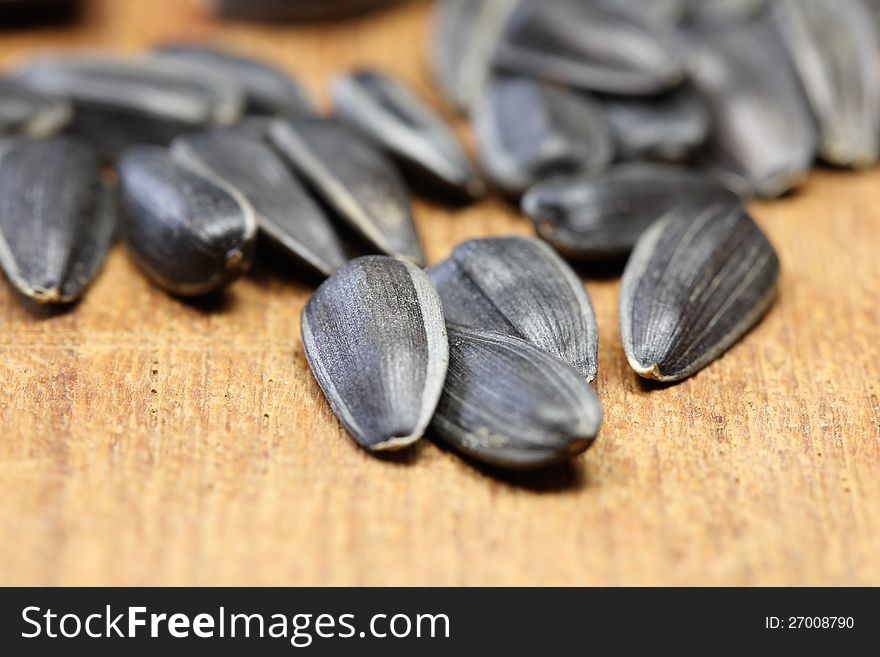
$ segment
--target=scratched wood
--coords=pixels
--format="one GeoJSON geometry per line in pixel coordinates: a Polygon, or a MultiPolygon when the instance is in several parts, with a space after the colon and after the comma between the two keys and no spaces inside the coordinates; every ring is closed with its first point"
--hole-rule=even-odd
{"type": "MultiPolygon", "coordinates": [[[[880,274],[880,173],[820,171],[796,197],[753,209],[780,252],[784,270],[779,301],[762,324],[718,362],[682,385],[658,389],[642,386],[626,365],[619,341],[616,314],[618,283],[614,276],[587,280],[600,323],[600,372],[597,385],[607,416],[596,446],[570,466],[532,476],[504,477],[481,471],[427,440],[399,459],[381,461],[360,451],[338,427],[309,372],[301,348],[297,318],[311,290],[281,266],[261,265],[216,304],[187,305],[151,287],[117,246],[87,299],[66,313],[26,310],[4,283],[0,289],[0,583],[117,585],[652,584],[880,584],[880,339],[877,286],[880,274]]],[[[428,77],[423,55],[428,5],[417,2],[348,24],[316,27],[259,27],[219,23],[196,5],[181,1],[93,1],[77,27],[0,33],[0,51],[6,62],[29,47],[98,46],[130,51],[170,38],[204,38],[269,59],[297,74],[323,103],[333,72],[357,65],[376,65],[399,75],[439,108],[444,108],[428,77]]],[[[417,200],[417,219],[433,263],[466,237],[531,232],[527,222],[496,198],[460,211],[417,200]]]]}

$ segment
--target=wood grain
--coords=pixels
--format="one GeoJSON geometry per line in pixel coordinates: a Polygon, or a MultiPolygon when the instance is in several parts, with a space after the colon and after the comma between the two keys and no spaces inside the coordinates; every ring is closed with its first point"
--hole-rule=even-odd
{"type": "MultiPolygon", "coordinates": [[[[587,279],[599,318],[601,338],[598,388],[607,417],[596,446],[570,466],[535,476],[505,477],[481,471],[428,441],[395,461],[365,455],[341,430],[308,371],[299,339],[298,316],[311,290],[281,265],[261,265],[216,303],[187,306],[152,287],[117,246],[87,299],[67,313],[26,309],[4,283],[0,294],[0,584],[346,584],[672,584],[880,584],[880,339],[877,283],[880,277],[880,172],[856,173],[817,171],[800,194],[753,210],[781,253],[783,278],[779,300],[764,322],[723,358],[681,386],[656,388],[642,386],[624,362],[616,318],[618,281],[612,275],[587,279]]],[[[27,47],[98,46],[131,51],[168,38],[202,38],[273,60],[296,74],[323,100],[332,73],[357,65],[375,65],[396,73],[440,108],[423,60],[428,5],[420,1],[339,26],[263,27],[219,23],[195,5],[174,0],[93,1],[79,26],[0,33],[0,52],[7,63],[27,47]]],[[[531,232],[528,223],[497,198],[460,211],[417,201],[417,219],[433,263],[466,237],[531,232]]]]}

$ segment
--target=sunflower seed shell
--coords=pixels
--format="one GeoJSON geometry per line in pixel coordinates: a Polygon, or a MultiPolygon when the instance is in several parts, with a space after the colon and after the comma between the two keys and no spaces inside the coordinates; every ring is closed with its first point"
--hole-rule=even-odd
{"type": "Polygon", "coordinates": [[[332,87],[337,115],[370,137],[397,159],[404,171],[414,170],[418,179],[426,181],[431,188],[468,199],[477,199],[485,193],[485,187],[479,175],[469,160],[449,127],[431,110],[398,81],[386,75],[372,71],[361,71],[336,78],[332,87]]]}
{"type": "Polygon", "coordinates": [[[539,235],[566,257],[581,260],[604,260],[627,256],[646,229],[660,217],[693,198],[737,198],[714,177],[693,169],[662,164],[630,163],[618,165],[604,172],[552,178],[531,188],[523,198],[522,209],[532,220],[539,235]]]}
{"type": "Polygon", "coordinates": [[[333,411],[354,439],[364,448],[373,451],[397,450],[410,445],[422,436],[435,410],[447,372],[448,344],[440,299],[422,270],[409,262],[383,256],[366,256],[352,261],[320,286],[304,308],[301,325],[304,349],[313,373],[333,411]]]}
{"type": "Polygon", "coordinates": [[[69,122],[72,116],[72,109],[70,103],[63,99],[55,98],[33,91],[18,81],[10,78],[0,77],[0,137],[21,136],[46,137],[56,133],[69,122]]]}
{"type": "Polygon", "coordinates": [[[212,292],[232,282],[249,267],[257,228],[254,210],[238,191],[205,170],[176,161],[167,149],[155,146],[141,146],[130,149],[120,161],[119,170],[123,204],[122,232],[135,259],[153,281],[173,295],[194,296],[212,292]]]}
{"type": "Polygon", "coordinates": [[[495,63],[504,70],[523,75],[532,76],[586,90],[625,95],[652,95],[674,87],[684,79],[682,54],[671,30],[660,22],[650,20],[610,4],[578,0],[520,0],[507,23],[495,56],[495,63]]]}
{"type": "Polygon", "coordinates": [[[865,168],[875,164],[880,150],[880,36],[869,12],[860,0],[779,0],[773,4],[779,27],[798,72],[819,127],[821,140],[820,154],[825,161],[835,165],[865,168]]]}
{"type": "Polygon", "coordinates": [[[27,298],[42,303],[70,303],[80,298],[101,267],[114,232],[115,216],[111,194],[102,183],[98,160],[92,149],[82,141],[69,137],[53,137],[47,139],[25,138],[4,142],[0,148],[0,264],[13,286],[27,298]]]}
{"type": "Polygon", "coordinates": [[[230,83],[241,88],[245,96],[245,112],[249,114],[285,116],[293,116],[314,113],[314,108],[302,87],[291,77],[273,66],[259,60],[230,53],[224,50],[192,43],[169,43],[154,50],[154,57],[165,63],[183,67],[194,74],[205,73],[229,78],[230,83]]]}
{"type": "Polygon", "coordinates": [[[490,85],[476,110],[474,126],[480,157],[487,174],[500,189],[510,196],[518,196],[535,183],[554,174],[601,168],[610,163],[614,155],[614,148],[601,105],[596,101],[568,90],[525,78],[500,78],[490,85]]]}
{"type": "Polygon", "coordinates": [[[313,118],[298,118],[287,121],[274,121],[269,130],[270,140],[295,170],[339,217],[381,254],[406,257],[419,265],[425,260],[414,224],[408,192],[398,170],[372,143],[338,121],[313,118]]]}
{"type": "Polygon", "coordinates": [[[261,231],[291,256],[323,276],[329,276],[346,262],[343,247],[328,218],[271,147],[260,141],[231,129],[225,128],[178,137],[171,145],[172,156],[178,163],[207,170],[242,194],[254,209],[261,231]]]}
{"type": "Polygon", "coordinates": [[[598,335],[595,314],[584,286],[567,264],[545,244],[534,238],[507,237],[467,241],[458,247],[447,260],[429,270],[428,274],[442,300],[447,321],[461,326],[507,334],[527,341],[537,347],[566,361],[589,382],[595,378],[598,365],[598,335]]]}
{"type": "Polygon", "coordinates": [[[773,301],[779,274],[779,263],[776,251],[740,203],[731,201],[696,202],[677,208],[652,226],[640,239],[628,263],[622,279],[619,310],[622,342],[630,365],[640,376],[666,382],[678,381],[693,375],[723,353],[759,321],[773,301]]]}
{"type": "Polygon", "coordinates": [[[448,443],[476,460],[498,467],[523,470],[539,468],[565,461],[587,449],[593,442],[601,424],[601,408],[596,394],[584,378],[564,361],[516,337],[450,325],[448,329],[449,341],[449,367],[442,395],[431,425],[433,431],[448,443]]]}
{"type": "Polygon", "coordinates": [[[704,34],[697,37],[693,47],[692,72],[695,85],[707,101],[714,126],[708,146],[710,162],[743,177],[759,197],[776,197],[794,188],[805,180],[816,155],[817,137],[814,123],[802,91],[782,45],[778,32],[771,21],[764,19],[747,25],[704,34]]]}

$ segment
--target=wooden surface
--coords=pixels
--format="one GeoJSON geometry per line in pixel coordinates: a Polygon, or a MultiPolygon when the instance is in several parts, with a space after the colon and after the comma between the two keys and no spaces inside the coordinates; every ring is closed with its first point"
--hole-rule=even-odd
{"type": "MultiPolygon", "coordinates": [[[[186,305],[151,287],[117,246],[87,299],[66,314],[26,310],[3,283],[0,293],[0,584],[611,584],[880,584],[880,339],[877,286],[880,279],[880,171],[857,174],[822,170],[797,197],[753,209],[781,254],[784,273],[778,302],[763,323],[723,358],[686,383],[671,388],[644,388],[625,364],[618,335],[615,277],[588,280],[601,330],[599,390],[607,417],[596,446],[570,466],[534,476],[504,477],[482,472],[427,440],[399,459],[382,460],[366,455],[341,431],[308,370],[299,339],[298,316],[310,290],[282,268],[264,265],[229,290],[222,303],[186,305]]],[[[0,33],[0,50],[7,62],[19,49],[40,46],[96,46],[135,50],[167,38],[202,37],[270,59],[296,73],[324,101],[327,81],[337,69],[372,64],[397,73],[438,107],[443,107],[425,71],[426,4],[419,2],[341,26],[278,29],[219,24],[187,1],[92,2],[80,27],[0,33]]],[[[416,215],[432,263],[466,237],[531,232],[527,222],[494,198],[459,212],[417,200],[416,215]]]]}

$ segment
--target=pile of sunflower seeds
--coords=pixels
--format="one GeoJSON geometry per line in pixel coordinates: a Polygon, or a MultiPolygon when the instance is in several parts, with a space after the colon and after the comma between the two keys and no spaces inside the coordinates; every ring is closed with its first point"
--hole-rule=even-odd
{"type": "Polygon", "coordinates": [[[372,452],[403,448],[430,432],[478,462],[509,468],[534,468],[564,461],[588,448],[600,429],[601,407],[591,383],[597,374],[598,334],[594,310],[581,281],[564,259],[590,262],[626,259],[619,304],[621,343],[632,369],[643,378],[678,382],[710,364],[758,322],[773,301],[779,276],[777,253],[743,206],[747,198],[780,196],[803,182],[817,157],[837,167],[873,166],[880,150],[880,57],[875,15],[863,0],[442,0],[437,3],[430,56],[437,81],[451,103],[471,119],[480,156],[475,166],[442,118],[396,79],[375,70],[352,71],[333,80],[334,115],[322,118],[295,80],[266,63],[196,44],[166,44],[137,59],[61,53],[24,60],[0,85],[0,264],[18,292],[38,302],[70,303],[86,292],[117,232],[146,276],[173,295],[206,295],[231,283],[250,267],[258,237],[322,282],[302,314],[302,341],[311,369],[336,416],[359,444],[372,452]],[[541,238],[507,237],[468,241],[428,270],[412,216],[409,189],[458,204],[481,199],[491,186],[519,204],[541,238]]]}

